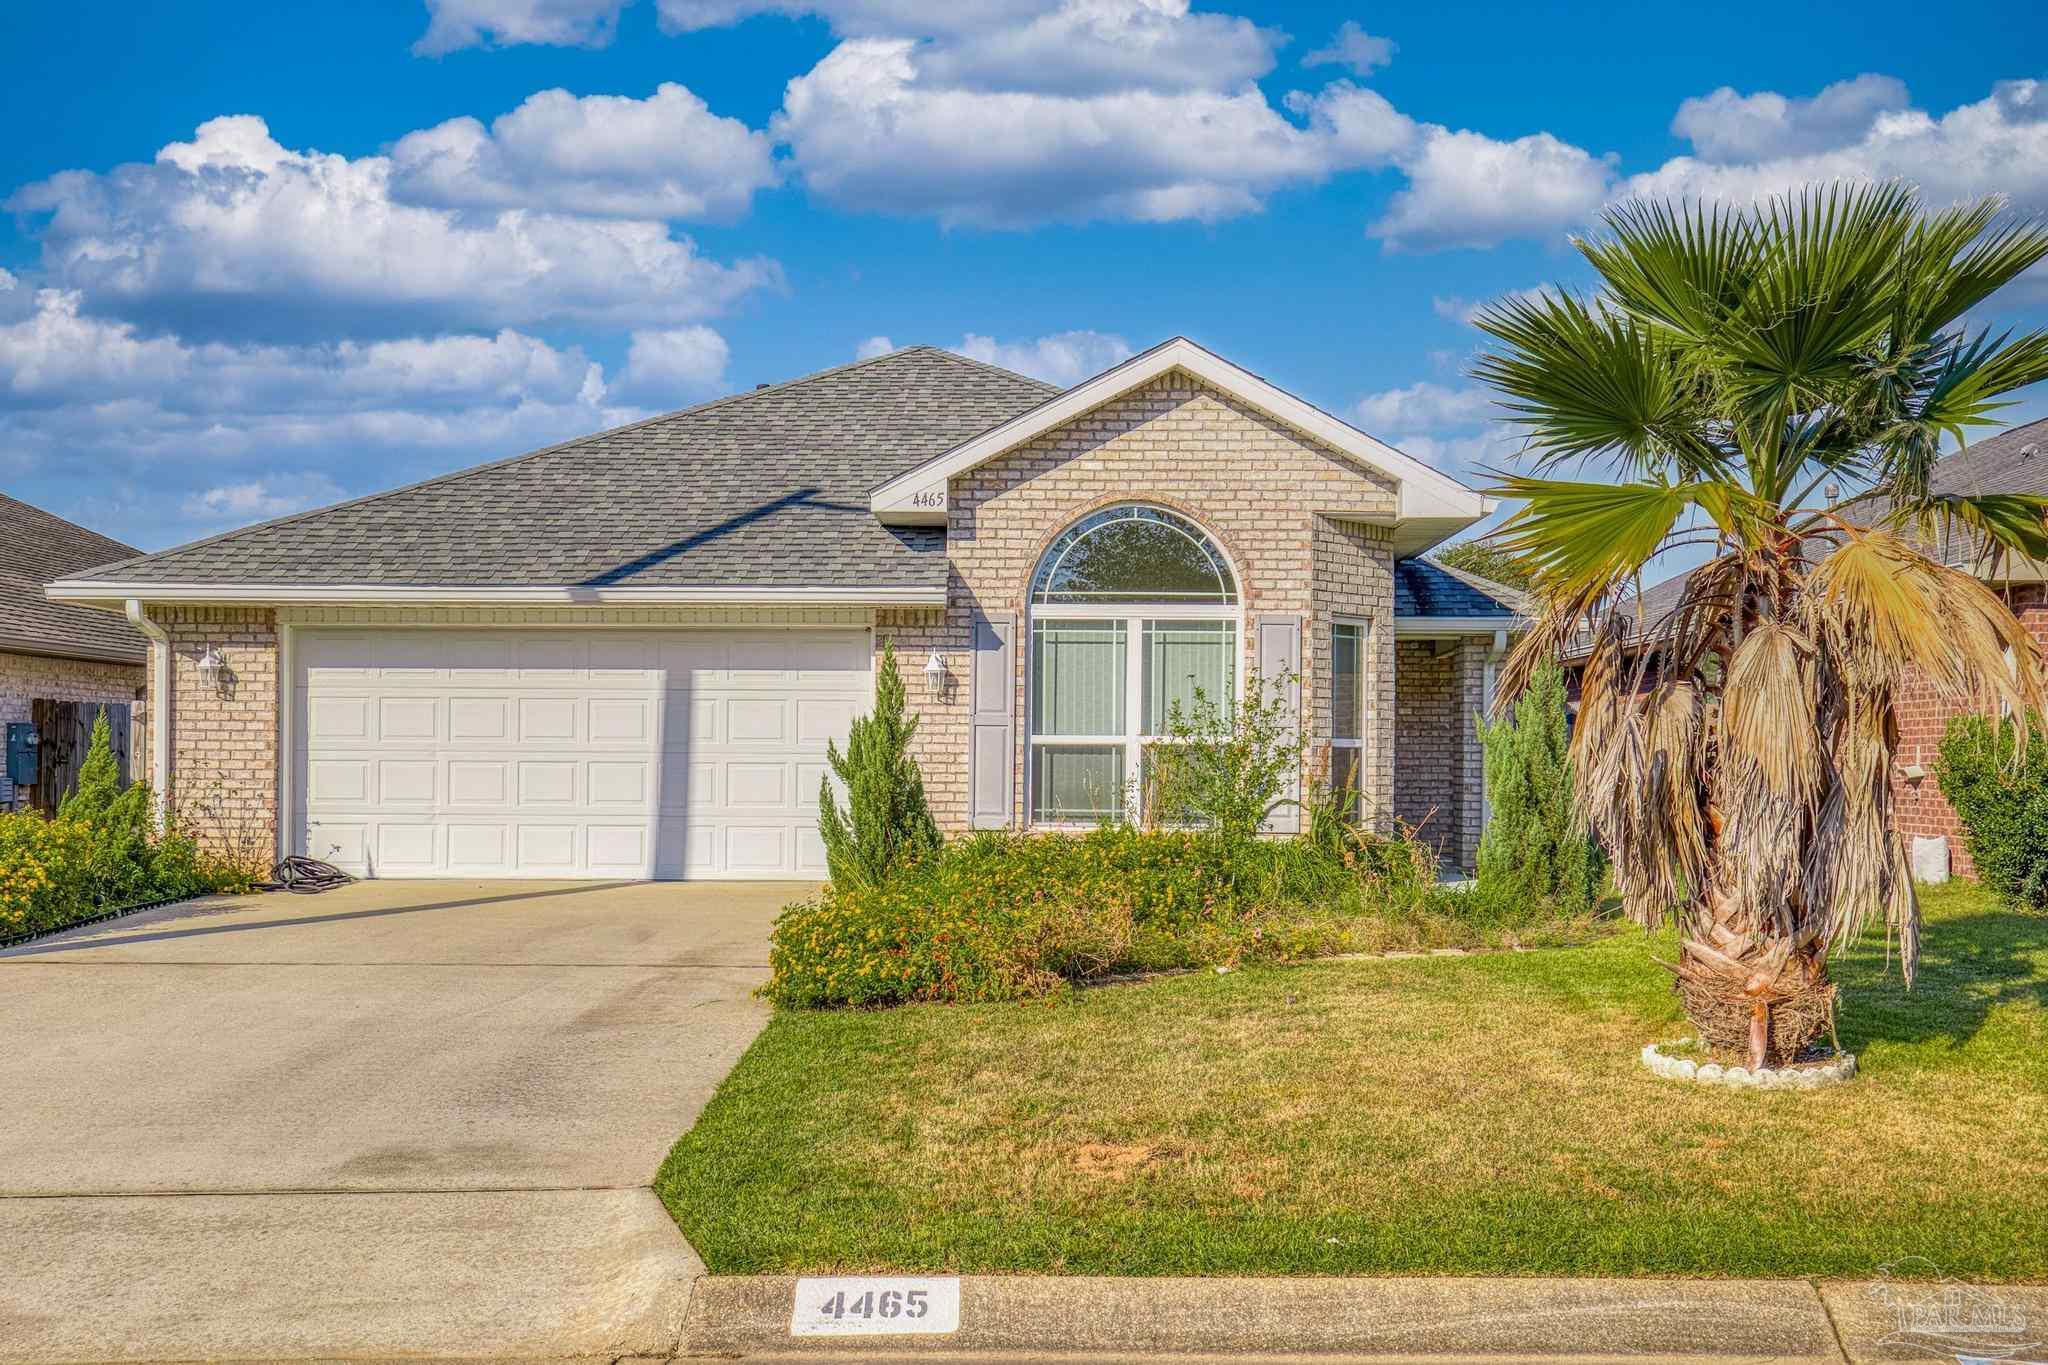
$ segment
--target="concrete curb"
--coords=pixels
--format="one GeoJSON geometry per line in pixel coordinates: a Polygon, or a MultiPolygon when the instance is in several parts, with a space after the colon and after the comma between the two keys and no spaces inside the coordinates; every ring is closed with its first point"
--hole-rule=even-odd
{"type": "Polygon", "coordinates": [[[1322,1279],[1172,1279],[969,1276],[960,1278],[960,1330],[929,1336],[792,1337],[790,1327],[796,1278],[708,1276],[696,1282],[680,1346],[685,1356],[767,1359],[807,1358],[939,1360],[973,1354],[1119,1358],[1245,1355],[1384,1361],[1502,1358],[1580,1362],[1657,1358],[1701,1361],[1842,1361],[1846,1356],[1819,1290],[1805,1281],[1723,1281],[1430,1278],[1322,1279]]]}

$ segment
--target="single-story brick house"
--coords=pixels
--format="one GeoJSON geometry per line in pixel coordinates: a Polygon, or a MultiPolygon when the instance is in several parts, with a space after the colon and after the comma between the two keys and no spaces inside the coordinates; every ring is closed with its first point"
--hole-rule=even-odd
{"type": "MultiPolygon", "coordinates": [[[[1894,704],[1902,741],[1892,777],[1895,822],[1906,838],[1937,837],[1947,840],[1951,870],[1958,876],[1975,876],[1957,816],[1943,795],[1932,771],[1949,723],[1958,713],[1923,683],[1911,677],[1894,704]]],[[[1937,462],[1930,474],[1930,487],[1936,494],[2048,493],[2048,418],[1987,437],[1937,462]]],[[[2016,557],[1988,563],[1975,539],[1958,531],[1928,550],[1945,563],[1970,568],[2002,594],[2041,649],[2048,650],[2048,566],[2016,557]]],[[[1651,637],[1680,600],[1687,575],[1681,574],[1644,590],[1640,615],[1651,637]]],[[[1852,523],[1863,524],[1883,514],[1884,504],[1875,498],[1845,501],[1838,510],[1852,523]]]]}
{"type": "MultiPolygon", "coordinates": [[[[55,578],[136,553],[135,549],[11,497],[0,495],[0,732],[8,722],[29,722],[34,700],[107,703],[131,707],[143,687],[146,643],[139,633],[116,615],[47,599],[42,585],[55,578]]],[[[13,808],[19,795],[0,763],[0,809],[13,808]]]]}
{"type": "Polygon", "coordinates": [[[920,722],[916,750],[936,817],[947,831],[1091,824],[1122,807],[1166,707],[1199,686],[1212,696],[1286,674],[1311,766],[1355,782],[1374,821],[1409,820],[1459,862],[1472,860],[1484,811],[1473,719],[1517,620],[1513,595],[1420,557],[1492,509],[1483,495],[1184,339],[1173,339],[1067,391],[936,349],[915,347],[410,486],[73,575],[49,589],[55,599],[125,613],[156,640],[150,696],[169,700],[149,763],[175,799],[204,783],[248,830],[361,874],[801,878],[824,869],[814,818],[826,743],[870,704],[875,653],[893,639],[920,722]]]}

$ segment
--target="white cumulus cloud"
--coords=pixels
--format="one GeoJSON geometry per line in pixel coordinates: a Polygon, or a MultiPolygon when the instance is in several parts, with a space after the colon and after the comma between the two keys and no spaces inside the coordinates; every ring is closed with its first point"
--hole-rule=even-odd
{"type": "Polygon", "coordinates": [[[294,498],[309,506],[597,430],[647,415],[610,397],[602,367],[579,351],[508,329],[487,335],[458,334],[295,345],[197,342],[82,313],[75,291],[0,294],[0,458],[16,491],[61,490],[91,470],[93,524],[138,544],[161,547],[264,514],[294,498]]]}
{"type": "Polygon", "coordinates": [[[524,325],[547,319],[618,325],[661,325],[701,319],[780,276],[772,261],[717,263],[658,221],[591,217],[522,208],[475,214],[402,202],[393,195],[391,159],[288,150],[275,140],[263,119],[242,114],[205,122],[191,142],[166,145],[152,164],[62,173],[18,191],[3,206],[37,223],[44,271],[53,283],[87,291],[92,307],[138,317],[168,313],[244,332],[391,332],[524,325]]]}
{"type": "Polygon", "coordinates": [[[863,340],[856,346],[855,355],[857,360],[873,359],[898,349],[887,335],[874,335],[863,340]]]}
{"type": "Polygon", "coordinates": [[[418,55],[437,56],[471,46],[535,44],[592,47],[609,46],[615,35],[618,15],[630,0],[425,0],[430,17],[429,27],[412,49],[418,55]]]}
{"type": "Polygon", "coordinates": [[[1495,397],[1487,390],[1471,387],[1453,388],[1423,380],[1407,387],[1377,392],[1359,400],[1354,411],[1361,426],[1375,433],[1404,434],[1463,428],[1481,424],[1496,416],[1495,397]]]}
{"type": "Polygon", "coordinates": [[[665,82],[647,99],[601,95],[578,98],[562,88],[538,92],[488,126],[467,116],[407,134],[392,147],[392,196],[409,203],[463,209],[534,210],[647,219],[732,219],[747,211],[756,192],[773,184],[776,176],[770,139],[738,120],[713,114],[700,98],[681,85],[665,82]]]}
{"type": "Polygon", "coordinates": [[[1306,53],[1302,59],[1302,66],[1340,65],[1361,76],[1390,63],[1398,47],[1391,39],[1375,36],[1367,32],[1354,20],[1345,20],[1329,43],[1306,53]]]}
{"type": "Polygon", "coordinates": [[[1942,205],[1993,193],[2007,194],[2015,207],[2028,212],[2048,211],[2048,82],[2028,79],[1995,82],[1987,96],[1937,116],[1924,110],[1897,106],[1888,89],[1862,101],[1860,127],[1836,126],[1802,140],[1818,148],[1777,150],[1764,139],[1765,153],[1742,158],[1741,151],[1754,148],[1741,131],[1701,131],[1700,155],[1676,157],[1657,169],[1627,178],[1619,194],[1749,204],[1816,182],[1905,180],[1918,186],[1929,205],[1942,205]]]}
{"type": "Polygon", "coordinates": [[[684,398],[701,397],[723,385],[730,351],[722,335],[702,325],[679,329],[634,331],[631,336],[623,386],[654,406],[673,406],[684,398]]]}
{"type": "Polygon", "coordinates": [[[1087,330],[1075,330],[1022,341],[1001,342],[991,337],[968,332],[954,349],[960,354],[1068,388],[1124,361],[1135,353],[1127,341],[1119,335],[1087,330]]]}
{"type": "Polygon", "coordinates": [[[231,484],[219,485],[189,494],[181,502],[186,516],[200,522],[219,522],[229,526],[281,517],[345,499],[345,491],[329,477],[318,472],[269,476],[231,484]]]}
{"type": "Polygon", "coordinates": [[[1691,142],[1699,159],[1716,163],[1754,161],[1830,150],[1860,140],[1879,115],[1904,110],[1910,105],[1906,85],[1895,77],[1869,74],[1829,85],[1811,97],[1798,98],[1767,91],[1744,95],[1725,85],[1707,95],[1684,100],[1673,120],[1670,131],[1691,142]]]}

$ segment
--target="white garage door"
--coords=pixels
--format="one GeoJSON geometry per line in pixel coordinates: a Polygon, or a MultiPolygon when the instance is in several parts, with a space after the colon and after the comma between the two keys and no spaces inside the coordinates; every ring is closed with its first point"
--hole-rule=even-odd
{"type": "Polygon", "coordinates": [[[363,877],[454,876],[767,878],[821,876],[826,868],[816,828],[816,801],[828,739],[840,740],[871,698],[870,643],[866,630],[471,630],[417,629],[300,631],[295,652],[295,796],[302,851],[363,877]]]}

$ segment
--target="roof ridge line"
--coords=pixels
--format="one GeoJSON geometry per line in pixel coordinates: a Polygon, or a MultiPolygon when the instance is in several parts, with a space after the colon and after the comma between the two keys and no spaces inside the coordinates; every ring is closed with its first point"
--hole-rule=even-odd
{"type": "MultiPolygon", "coordinates": [[[[89,567],[95,575],[158,557],[212,546],[244,534],[288,525],[314,516],[358,506],[487,473],[670,420],[775,393],[884,361],[917,350],[940,350],[933,347],[910,347],[876,356],[863,358],[773,384],[732,393],[496,460],[469,466],[406,484],[234,528],[196,540],[89,567]]],[[[62,576],[71,579],[86,569],[62,576]]]]}

